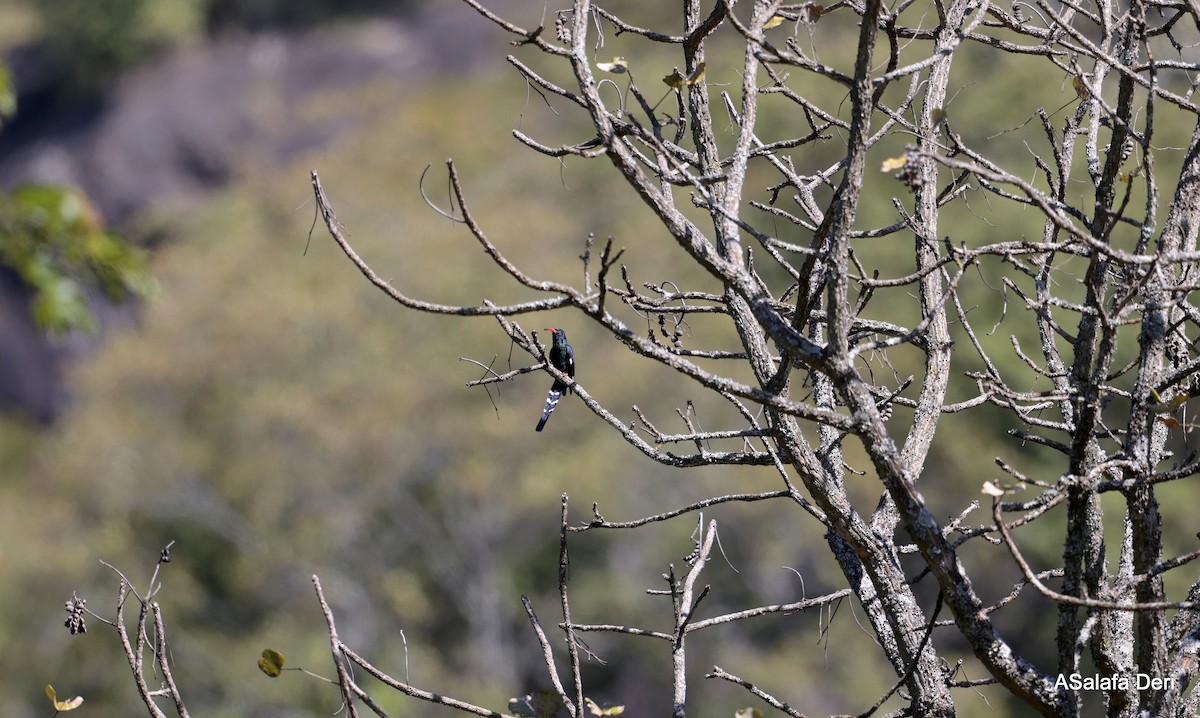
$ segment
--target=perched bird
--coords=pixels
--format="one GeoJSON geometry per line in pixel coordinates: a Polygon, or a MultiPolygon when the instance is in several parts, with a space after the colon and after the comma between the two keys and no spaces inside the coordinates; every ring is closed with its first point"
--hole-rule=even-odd
{"type": "MultiPolygon", "coordinates": [[[[552,366],[568,376],[573,378],[575,374],[575,364],[573,348],[568,344],[566,334],[562,329],[554,328],[546,328],[552,333],[553,343],[549,351],[549,360],[552,366]]],[[[556,379],[548,394],[545,406],[541,418],[536,427],[536,431],[541,432],[561,397],[564,391],[569,391],[569,387],[561,381],[556,379]]]]}

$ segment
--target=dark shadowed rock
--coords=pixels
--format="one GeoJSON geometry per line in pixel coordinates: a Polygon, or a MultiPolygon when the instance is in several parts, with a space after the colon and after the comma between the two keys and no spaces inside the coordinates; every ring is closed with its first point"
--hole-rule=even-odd
{"type": "MultiPolygon", "coordinates": [[[[19,121],[0,136],[0,186],[7,188],[23,182],[51,182],[82,187],[111,224],[120,231],[153,205],[165,201],[189,201],[253,169],[276,167],[352,132],[371,108],[346,107],[344,112],[304,112],[319,95],[393,82],[408,87],[436,75],[469,71],[508,39],[464,6],[441,6],[405,19],[381,19],[290,34],[279,32],[228,35],[199,46],[182,49],[127,74],[101,103],[60,111],[51,100],[53,80],[36,48],[26,48],[10,58],[21,94],[19,121]]],[[[47,423],[66,405],[62,368],[96,342],[87,336],[46,338],[33,327],[28,314],[29,294],[14,275],[0,275],[0,409],[18,409],[47,423]]],[[[110,307],[100,313],[112,318],[110,307]]]]}

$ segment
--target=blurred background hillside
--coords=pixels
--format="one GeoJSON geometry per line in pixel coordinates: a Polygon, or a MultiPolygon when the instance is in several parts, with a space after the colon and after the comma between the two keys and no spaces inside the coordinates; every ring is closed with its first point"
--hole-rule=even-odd
{"type": "MultiPolygon", "coordinates": [[[[455,158],[477,217],[495,242],[531,275],[578,283],[586,235],[616,238],[637,281],[710,289],[662,237],[635,196],[611,182],[604,161],[559,163],[523,149],[509,134],[516,127],[550,144],[588,140],[590,129],[549,109],[504,60],[511,39],[460,3],[443,0],[12,0],[0,6],[0,47],[18,92],[18,112],[0,133],[0,186],[45,181],[82,188],[111,227],[144,252],[154,287],[147,299],[115,304],[93,295],[96,329],[48,335],[28,323],[20,281],[5,273],[0,322],[0,640],[0,718],[50,715],[42,686],[87,699],[80,715],[124,716],[142,713],[113,630],[94,620],[84,637],[68,637],[62,603],[76,590],[95,612],[111,617],[118,581],[107,560],[142,587],[163,545],[175,541],[162,595],[178,680],[194,716],[317,716],[338,711],[337,691],[297,673],[269,680],[254,665],[263,647],[276,648],[295,666],[330,674],[328,640],[308,577],[320,574],[345,640],[377,665],[420,686],[492,707],[548,684],[519,599],[529,593],[546,625],[555,619],[559,496],[569,492],[575,521],[585,521],[595,500],[608,519],[633,519],[713,495],[777,488],[771,470],[676,471],[650,464],[566,398],[541,436],[532,431],[550,382],[538,373],[486,392],[463,387],[481,371],[460,356],[507,368],[509,345],[492,320],[445,321],[403,310],[368,285],[318,227],[305,253],[314,216],[308,170],[317,168],[354,245],[378,272],[410,295],[446,303],[509,302],[530,297],[495,271],[464,230],[428,209],[417,191],[422,169],[431,199],[445,202],[444,161],[455,158]]],[[[795,616],[698,635],[693,644],[694,689],[706,697],[704,715],[727,716],[753,700],[736,686],[704,684],[703,671],[715,661],[815,713],[862,710],[893,678],[864,670],[858,659],[872,641],[844,605],[836,617],[795,616]]],[[[725,558],[708,568],[709,613],[815,595],[843,584],[815,527],[784,507],[748,505],[715,509],[725,558]]],[[[691,550],[692,517],[628,533],[585,534],[574,541],[571,576],[576,620],[669,627],[660,574],[691,550]]],[[[634,364],[573,315],[521,317],[526,329],[563,326],[578,353],[580,381],[618,415],[638,403],[665,429],[693,396],[667,372],[634,364]]],[[[1065,78],[1031,89],[1020,68],[972,67],[966,54],[959,98],[949,110],[972,139],[993,137],[1017,166],[1034,167],[1021,144],[1038,133],[999,111],[1015,97],[1054,109],[1074,96],[1065,78]]],[[[594,699],[628,705],[630,715],[665,715],[670,705],[668,654],[649,642],[597,635],[588,645],[604,662],[584,666],[594,699]]],[[[938,440],[926,494],[945,516],[967,504],[1006,430],[981,411],[938,440]]],[[[680,61],[609,38],[604,55],[629,55],[644,87],[680,61]]],[[[553,24],[540,3],[506,0],[489,4],[528,27],[553,24]]],[[[911,267],[911,247],[883,244],[862,251],[895,275],[911,267]]],[[[1037,234],[1036,218],[995,217],[982,201],[969,210],[998,231],[1037,234]]],[[[887,222],[899,185],[882,184],[863,212],[864,224],[887,222]]],[[[1002,697],[960,695],[963,716],[1004,713],[1002,697]]],[[[1007,455],[1034,475],[1056,476],[1034,447],[1012,448],[1007,455]]],[[[611,7],[649,25],[675,12],[631,0],[611,7]]],[[[382,703],[393,716],[433,715],[434,709],[389,695],[382,703]]],[[[855,30],[849,15],[821,25],[830,49],[855,30]]],[[[999,295],[981,294],[976,311],[998,323],[1004,316],[999,295]]],[[[710,64],[708,82],[729,82],[740,63],[710,64]]],[[[699,401],[699,421],[715,429],[726,410],[699,401]]],[[[997,565],[994,596],[1007,593],[1015,574],[997,565]]],[[[842,151],[836,139],[809,159],[826,163],[842,151]]],[[[865,477],[859,498],[870,502],[878,489],[865,477]]],[[[1014,328],[1001,327],[991,340],[1003,345],[1014,328]]]]}

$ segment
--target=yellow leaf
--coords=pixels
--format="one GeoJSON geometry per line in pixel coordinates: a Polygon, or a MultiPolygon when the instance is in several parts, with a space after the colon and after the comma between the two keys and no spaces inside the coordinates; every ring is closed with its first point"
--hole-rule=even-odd
{"type": "Polygon", "coordinates": [[[47,684],[45,688],[45,692],[47,696],[51,701],[57,713],[73,710],[81,705],[84,699],[78,696],[65,701],[59,701],[52,685],[47,684]]]}
{"type": "Polygon", "coordinates": [[[1169,428],[1177,428],[1181,425],[1178,420],[1171,416],[1157,416],[1158,420],[1169,428]]]}
{"type": "Polygon", "coordinates": [[[686,84],[689,86],[693,85],[700,81],[703,77],[705,72],[706,63],[701,61],[689,75],[686,80],[686,84]]]}
{"type": "Polygon", "coordinates": [[[907,162],[907,158],[903,156],[899,157],[887,158],[882,164],[881,169],[882,172],[888,172],[900,169],[905,166],[907,162]]]}
{"type": "Polygon", "coordinates": [[[282,668],[285,662],[285,658],[282,654],[272,649],[268,648],[263,650],[262,657],[258,662],[258,666],[263,673],[272,678],[277,677],[281,674],[282,668]]]}
{"type": "Polygon", "coordinates": [[[677,67],[671,74],[663,78],[663,82],[672,88],[678,90],[684,86],[685,79],[677,67]]]}
{"type": "Polygon", "coordinates": [[[614,716],[621,715],[624,711],[625,707],[623,705],[611,706],[601,708],[594,700],[589,697],[584,697],[589,711],[592,715],[599,716],[614,716]]]}
{"type": "Polygon", "coordinates": [[[1187,394],[1181,394],[1177,395],[1168,401],[1163,399],[1155,389],[1151,386],[1150,391],[1152,397],[1156,403],[1150,407],[1150,411],[1157,414],[1162,414],[1173,413],[1181,407],[1193,397],[1187,394]]]}
{"type": "Polygon", "coordinates": [[[63,712],[73,710],[81,705],[84,700],[81,696],[77,696],[69,700],[57,702],[55,703],[55,707],[59,712],[63,712]]]}
{"type": "Polygon", "coordinates": [[[769,29],[776,27],[780,25],[784,22],[785,18],[779,15],[774,15],[764,23],[763,28],[764,30],[769,29]]]}
{"type": "Polygon", "coordinates": [[[628,61],[623,57],[618,56],[613,58],[612,62],[597,62],[596,67],[600,70],[617,74],[625,74],[628,70],[628,61]]]}

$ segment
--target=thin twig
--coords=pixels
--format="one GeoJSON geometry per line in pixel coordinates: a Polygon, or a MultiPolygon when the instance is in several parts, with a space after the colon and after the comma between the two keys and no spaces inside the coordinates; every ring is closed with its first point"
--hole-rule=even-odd
{"type": "Polygon", "coordinates": [[[993,518],[1007,548],[1027,580],[1041,593],[1055,602],[1091,608],[1124,611],[1158,611],[1168,609],[1195,610],[1200,609],[1200,602],[1188,601],[1175,602],[1169,601],[1157,601],[1134,603],[1079,597],[1060,593],[1046,586],[1033,571],[1018,549],[1002,517],[1000,496],[993,496],[993,518]]]}
{"type": "Polygon", "coordinates": [[[555,690],[572,716],[576,716],[576,707],[562,684],[553,654],[553,649],[539,620],[536,615],[531,601],[527,595],[522,595],[522,602],[542,650],[544,663],[555,690]]]}
{"type": "Polygon", "coordinates": [[[581,716],[584,705],[583,689],[577,641],[572,623],[568,594],[569,566],[568,541],[569,530],[568,517],[568,495],[563,493],[561,499],[560,536],[560,546],[558,579],[563,622],[576,699],[573,704],[568,700],[567,707],[572,716],[581,716]]]}
{"type": "Polygon", "coordinates": [[[337,632],[332,611],[326,599],[318,576],[314,574],[311,579],[314,586],[321,610],[325,618],[329,637],[331,654],[337,675],[337,682],[342,696],[343,704],[351,718],[357,718],[358,713],[352,688],[353,681],[347,669],[344,658],[343,648],[337,632]]]}

